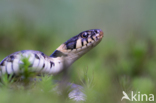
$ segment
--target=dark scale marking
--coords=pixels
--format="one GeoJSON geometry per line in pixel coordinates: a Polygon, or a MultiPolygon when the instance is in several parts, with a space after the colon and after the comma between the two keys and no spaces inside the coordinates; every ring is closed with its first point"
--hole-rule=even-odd
{"type": "Polygon", "coordinates": [[[93,36],[91,36],[91,39],[94,40],[93,36]]]}
{"type": "Polygon", "coordinates": [[[75,49],[76,47],[76,43],[79,37],[79,35],[78,35],[76,36],[75,36],[70,39],[64,43],[66,45],[67,49],[75,49]]]}
{"type": "Polygon", "coordinates": [[[40,54],[45,58],[45,54],[43,53],[40,54]]]}
{"type": "MultiPolygon", "coordinates": [[[[83,42],[86,41],[88,44],[88,39],[83,39],[81,40],[82,46],[84,46],[83,42]]],[[[87,45],[87,44],[86,43],[86,45],[87,45]]]]}
{"type": "Polygon", "coordinates": [[[7,61],[8,62],[13,62],[14,58],[14,56],[12,55],[10,56],[9,57],[7,61]]]}
{"type": "Polygon", "coordinates": [[[12,54],[10,57],[13,61],[14,57],[12,54]]]}
{"type": "Polygon", "coordinates": [[[95,29],[94,32],[97,33],[99,32],[95,29]]]}
{"type": "Polygon", "coordinates": [[[4,62],[3,60],[0,64],[0,66],[4,66],[4,62]]]}
{"type": "Polygon", "coordinates": [[[4,66],[4,62],[6,61],[6,57],[5,60],[4,58],[0,64],[2,66],[4,66]]]}
{"type": "Polygon", "coordinates": [[[81,45],[84,46],[83,42],[84,40],[83,38],[81,41],[81,45]]]}
{"type": "Polygon", "coordinates": [[[45,66],[45,63],[44,63],[42,68],[46,67],[45,66]]]}
{"type": "Polygon", "coordinates": [[[76,49],[76,42],[74,42],[74,49],[76,49]]]}
{"type": "Polygon", "coordinates": [[[55,50],[50,56],[50,57],[54,57],[55,58],[63,56],[67,56],[67,55],[58,50],[55,50]]]}
{"type": "Polygon", "coordinates": [[[95,36],[93,35],[98,34],[96,32],[92,31],[91,34],[91,36],[95,36]]]}
{"type": "Polygon", "coordinates": [[[87,45],[88,43],[88,39],[86,39],[87,45]]]}
{"type": "Polygon", "coordinates": [[[76,42],[71,42],[66,45],[67,49],[75,49],[76,47],[76,42]]]}
{"type": "Polygon", "coordinates": [[[98,40],[98,37],[96,35],[96,40],[98,40]]]}
{"type": "Polygon", "coordinates": [[[38,59],[40,59],[38,55],[36,54],[35,53],[35,58],[38,59]]]}
{"type": "Polygon", "coordinates": [[[50,63],[50,68],[51,70],[52,66],[56,66],[55,65],[51,60],[50,63]]]}

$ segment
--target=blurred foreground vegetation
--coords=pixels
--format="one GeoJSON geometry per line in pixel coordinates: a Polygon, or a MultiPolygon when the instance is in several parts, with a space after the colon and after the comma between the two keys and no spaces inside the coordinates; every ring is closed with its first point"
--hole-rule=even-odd
{"type": "MultiPolygon", "coordinates": [[[[117,101],[120,102],[122,95],[123,97],[122,91],[126,91],[126,93],[130,93],[132,91],[136,91],[134,92],[140,91],[141,93],[152,94],[156,95],[156,91],[155,89],[156,83],[155,78],[156,80],[156,74],[155,76],[156,68],[155,70],[156,65],[155,63],[156,59],[156,55],[155,38],[149,37],[145,37],[139,38],[135,35],[129,39],[123,44],[118,45],[115,41],[103,42],[106,38],[104,37],[102,42],[96,47],[75,63],[70,69],[70,82],[84,86],[84,93],[86,93],[87,97],[86,103],[105,103],[103,102],[113,103],[117,101]]],[[[74,102],[68,98],[65,94],[62,100],[62,96],[56,94],[56,92],[48,92],[53,88],[54,88],[51,77],[47,78],[48,77],[42,77],[43,81],[34,84],[33,82],[27,90],[23,85],[16,84],[12,82],[11,83],[6,81],[6,85],[1,86],[0,91],[0,103],[21,103],[19,102],[26,103],[40,103],[44,102],[49,103],[55,103],[60,102],[66,103],[74,102]],[[12,87],[13,84],[16,87],[12,87]]],[[[23,46],[22,43],[38,50],[49,53],[54,50],[55,45],[60,45],[63,39],[59,39],[55,42],[52,40],[56,37],[50,36],[52,38],[41,35],[37,35],[37,39],[31,35],[30,39],[28,35],[24,35],[23,30],[19,29],[18,33],[23,35],[19,40],[19,42],[14,42],[15,38],[11,38],[6,35],[1,35],[0,39],[1,41],[0,45],[1,45],[1,60],[3,59],[2,57],[6,56],[17,49],[21,48],[15,46],[23,46]],[[26,39],[32,40],[26,44],[26,39]],[[50,42],[53,45],[49,45],[50,42]],[[48,50],[49,52],[45,51],[48,50]]],[[[18,41],[19,36],[15,37],[18,41]]],[[[126,100],[123,100],[123,103],[125,103],[126,100]]],[[[62,37],[58,35],[58,38],[62,37]]]]}
{"type": "MultiPolygon", "coordinates": [[[[70,77],[70,82],[84,86],[84,92],[87,97],[85,103],[129,103],[128,99],[121,101],[123,95],[121,91],[125,91],[129,96],[133,90],[136,94],[139,90],[141,94],[154,94],[156,97],[156,62],[156,38],[155,33],[156,15],[155,13],[156,7],[154,6],[155,2],[153,1],[138,0],[137,2],[125,1],[119,0],[119,2],[97,0],[97,2],[92,1],[88,3],[74,2],[58,2],[51,2],[47,0],[43,2],[39,0],[38,4],[33,2],[27,2],[25,7],[20,1],[24,8],[20,10],[15,1],[16,7],[17,5],[15,16],[11,17],[11,14],[5,15],[0,15],[1,19],[0,30],[0,60],[12,53],[21,50],[30,49],[44,52],[45,54],[49,55],[60,45],[71,37],[76,35],[81,31],[94,28],[102,29],[105,32],[104,37],[100,44],[73,64],[69,71],[70,77]],[[11,21],[9,17],[16,18],[11,21]],[[30,16],[34,17],[32,20],[30,16]],[[37,12],[38,8],[40,12],[37,12]],[[41,10],[43,9],[41,14],[41,10]]],[[[0,103],[75,103],[75,101],[70,100],[67,96],[67,94],[57,95],[56,92],[48,92],[56,85],[52,83],[53,76],[49,77],[42,77],[42,81],[35,83],[31,82],[27,88],[19,83],[9,82],[5,77],[4,79],[5,83],[0,85],[0,103]]],[[[1,1],[0,5],[1,11],[8,13],[11,9],[3,11],[5,6],[2,6],[3,3],[9,8],[8,4],[1,1]]]]}

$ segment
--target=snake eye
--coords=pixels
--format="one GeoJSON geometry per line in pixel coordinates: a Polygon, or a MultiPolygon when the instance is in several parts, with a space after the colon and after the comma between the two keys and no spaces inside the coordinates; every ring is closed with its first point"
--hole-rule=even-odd
{"type": "Polygon", "coordinates": [[[87,34],[86,32],[82,34],[82,36],[83,38],[87,38],[88,36],[88,32],[87,34]]]}

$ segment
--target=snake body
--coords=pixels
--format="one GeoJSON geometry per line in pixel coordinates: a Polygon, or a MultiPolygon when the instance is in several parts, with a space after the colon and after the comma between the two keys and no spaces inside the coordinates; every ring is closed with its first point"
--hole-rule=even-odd
{"type": "Polygon", "coordinates": [[[50,56],[48,56],[43,53],[39,51],[29,50],[25,50],[19,51],[9,55],[0,62],[0,76],[3,74],[16,74],[20,73],[20,65],[23,65],[23,63],[21,59],[24,57],[28,58],[28,59],[30,63],[30,67],[34,68],[33,69],[33,71],[40,73],[53,74],[57,74],[66,69],[70,66],[79,58],[84,54],[91,50],[94,47],[102,40],[103,34],[102,30],[98,29],[90,29],[92,30],[87,30],[82,32],[75,36],[71,38],[67,41],[59,46],[50,56]]]}

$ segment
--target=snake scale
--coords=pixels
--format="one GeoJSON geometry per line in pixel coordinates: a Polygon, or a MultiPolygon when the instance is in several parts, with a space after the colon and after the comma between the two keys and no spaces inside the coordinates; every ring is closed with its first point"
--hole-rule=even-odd
{"type": "Polygon", "coordinates": [[[64,70],[69,68],[72,64],[73,63],[84,54],[91,50],[94,47],[102,40],[103,36],[103,31],[99,29],[90,29],[92,30],[87,30],[82,32],[66,41],[66,42],[62,44],[49,56],[48,56],[43,53],[39,51],[29,50],[25,50],[19,51],[9,55],[0,62],[0,77],[2,74],[6,74],[11,75],[9,74],[18,75],[19,72],[20,74],[20,65],[24,64],[23,63],[21,59],[24,57],[28,58],[28,59],[30,63],[30,67],[32,67],[34,72],[39,73],[51,74],[54,75],[59,73],[64,70]]]}

